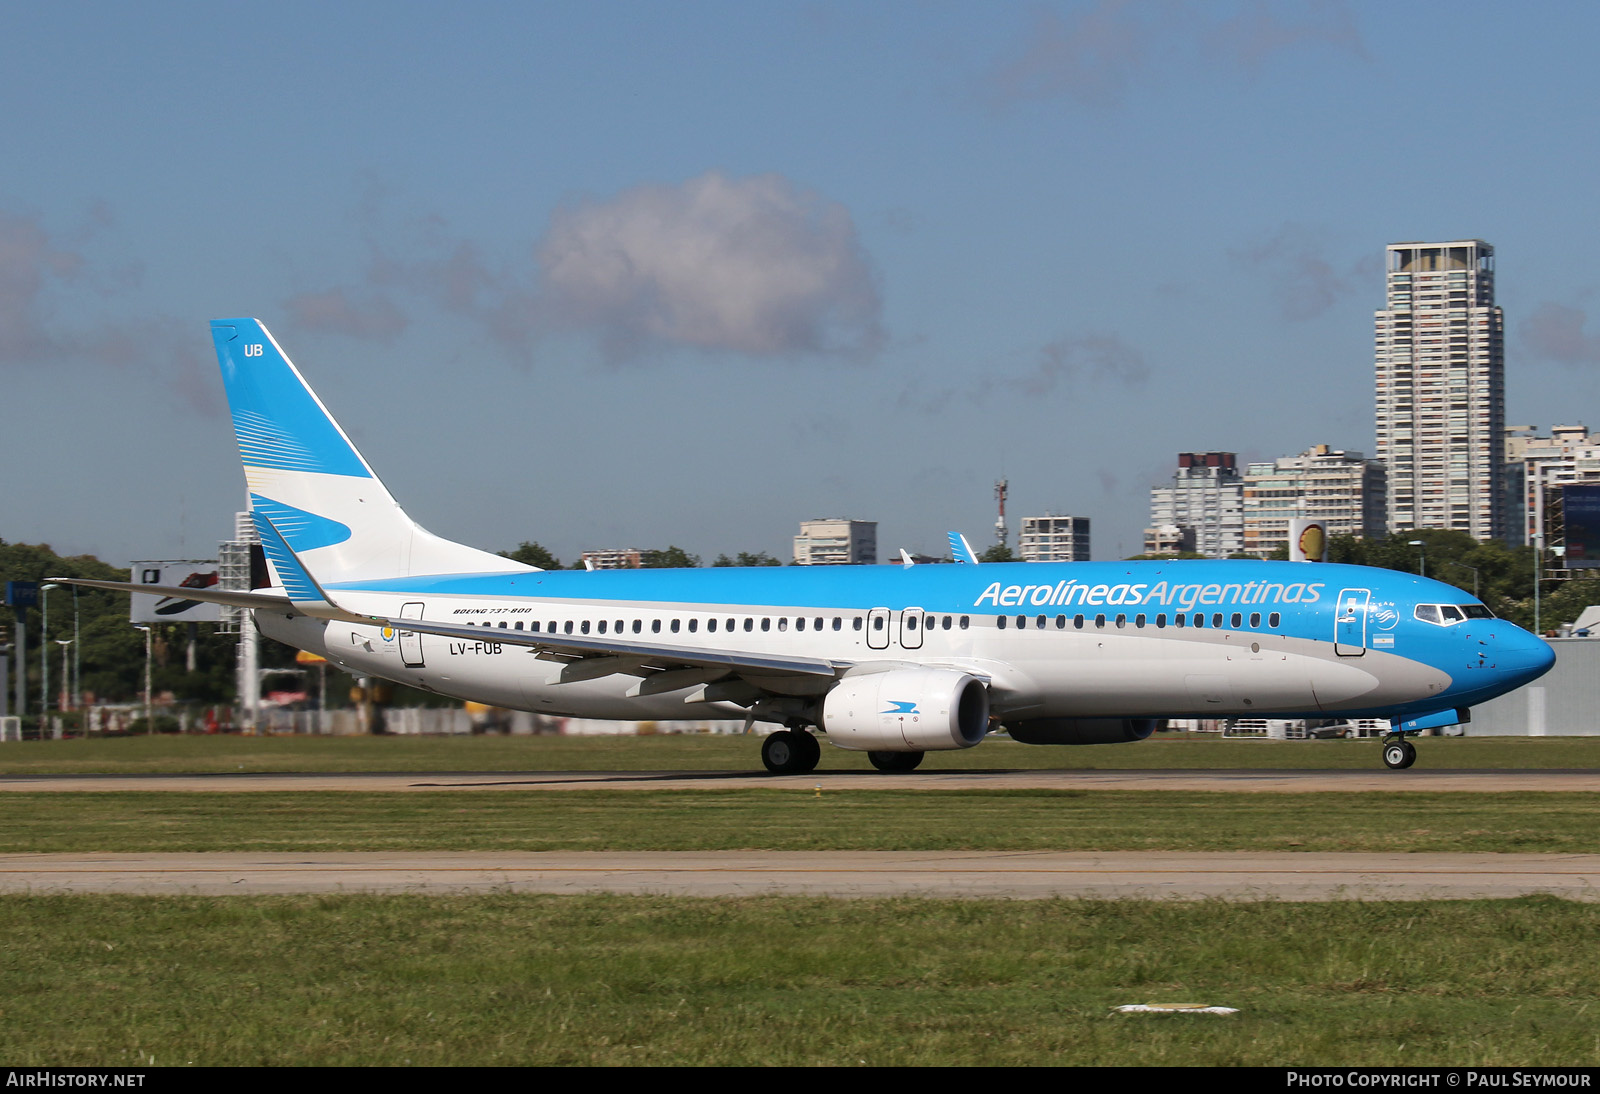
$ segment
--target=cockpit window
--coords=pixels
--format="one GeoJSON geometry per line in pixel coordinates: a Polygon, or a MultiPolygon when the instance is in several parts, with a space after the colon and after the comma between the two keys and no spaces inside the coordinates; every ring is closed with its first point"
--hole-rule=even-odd
{"type": "Polygon", "coordinates": [[[1441,626],[1448,626],[1469,619],[1479,619],[1494,618],[1493,613],[1486,607],[1480,604],[1454,605],[1440,605],[1422,604],[1415,607],[1414,612],[1415,618],[1421,621],[1441,626]]]}

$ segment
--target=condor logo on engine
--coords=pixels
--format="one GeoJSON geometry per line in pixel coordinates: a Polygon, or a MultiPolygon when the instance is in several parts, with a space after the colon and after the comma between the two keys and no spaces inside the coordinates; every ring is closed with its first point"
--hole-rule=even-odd
{"type": "Polygon", "coordinates": [[[918,714],[917,705],[915,701],[904,701],[888,700],[891,704],[891,708],[881,712],[883,714],[918,714]]]}

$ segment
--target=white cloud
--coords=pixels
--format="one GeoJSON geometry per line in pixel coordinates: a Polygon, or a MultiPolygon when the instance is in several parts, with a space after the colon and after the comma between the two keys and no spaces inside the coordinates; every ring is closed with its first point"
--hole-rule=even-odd
{"type": "Polygon", "coordinates": [[[606,201],[589,201],[558,211],[535,251],[540,271],[540,315],[547,323],[593,331],[613,358],[633,357],[651,345],[663,343],[764,356],[804,353],[857,357],[871,354],[881,342],[880,301],[873,274],[847,209],[774,173],[735,180],[714,171],[677,185],[640,185],[606,201]]]}
{"type": "Polygon", "coordinates": [[[407,325],[406,316],[386,297],[371,295],[357,301],[346,289],[336,288],[324,291],[299,293],[285,302],[296,321],[309,329],[331,331],[354,337],[375,339],[382,342],[392,342],[407,325]]]}

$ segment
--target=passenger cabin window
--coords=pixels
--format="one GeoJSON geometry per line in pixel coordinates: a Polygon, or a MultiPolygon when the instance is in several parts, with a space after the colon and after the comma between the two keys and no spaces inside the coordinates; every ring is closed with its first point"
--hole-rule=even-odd
{"type": "Polygon", "coordinates": [[[692,617],[688,622],[688,631],[691,633],[696,633],[698,625],[698,620],[692,617]]]}
{"type": "Polygon", "coordinates": [[[1242,614],[1237,612],[1231,614],[1230,626],[1234,629],[1240,629],[1242,622],[1242,614]]]}
{"type": "Polygon", "coordinates": [[[651,621],[651,627],[652,633],[660,633],[661,629],[661,619],[656,619],[651,621]]]}
{"type": "Polygon", "coordinates": [[[959,622],[959,627],[963,630],[968,629],[969,625],[969,616],[961,616],[959,622]]]}
{"type": "Polygon", "coordinates": [[[1001,630],[1006,629],[1007,623],[1007,617],[1003,616],[999,616],[997,619],[997,628],[1001,630]]]}
{"type": "Polygon", "coordinates": [[[1280,626],[1281,618],[1280,613],[1274,612],[1269,614],[1269,627],[1275,629],[1280,626]]]}

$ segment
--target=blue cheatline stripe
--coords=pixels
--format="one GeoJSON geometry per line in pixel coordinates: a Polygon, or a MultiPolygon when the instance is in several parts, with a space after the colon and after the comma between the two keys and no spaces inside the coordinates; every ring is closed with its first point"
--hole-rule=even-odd
{"type": "Polygon", "coordinates": [[[257,320],[244,318],[212,321],[213,338],[223,376],[242,461],[245,466],[370,478],[371,472],[257,320]]]}
{"type": "MultiPolygon", "coordinates": [[[[439,575],[328,584],[328,590],[355,589],[421,595],[482,596],[851,609],[921,607],[929,611],[970,615],[1206,611],[1281,611],[1288,615],[1300,609],[1328,607],[1341,588],[1374,585],[1448,602],[1463,601],[1460,590],[1429,581],[1426,595],[1415,585],[1426,580],[1410,575],[1339,565],[1233,560],[1221,561],[956,565],[722,568],[567,571],[439,575]],[[1102,592],[1096,603],[1048,604],[1042,601],[1064,583],[1102,592]],[[1307,586],[1315,584],[1316,601],[1309,599],[1307,586]]],[[[1375,599],[1393,599],[1374,588],[1375,599]]]]}
{"type": "Polygon", "coordinates": [[[321,601],[323,597],[310,576],[268,519],[261,513],[251,512],[264,552],[273,564],[286,592],[292,601],[321,601]]]}
{"type": "Polygon", "coordinates": [[[252,513],[264,516],[282,536],[291,550],[298,552],[307,551],[344,542],[351,537],[351,529],[345,524],[252,493],[250,497],[252,513]]]}

